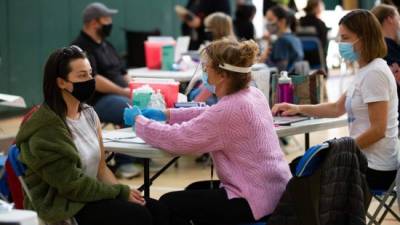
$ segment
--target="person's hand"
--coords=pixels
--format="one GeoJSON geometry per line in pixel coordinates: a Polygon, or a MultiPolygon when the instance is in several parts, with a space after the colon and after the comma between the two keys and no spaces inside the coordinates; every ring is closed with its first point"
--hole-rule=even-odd
{"type": "Polygon", "coordinates": [[[131,96],[132,92],[131,94],[132,90],[128,87],[124,88],[122,90],[122,95],[128,98],[129,98],[133,97],[131,96]]]}
{"type": "Polygon", "coordinates": [[[265,63],[265,62],[269,57],[272,51],[272,48],[271,48],[267,46],[267,48],[260,54],[259,58],[259,62],[261,63],[265,63]]]}
{"type": "Polygon", "coordinates": [[[194,16],[192,20],[186,22],[186,23],[190,28],[194,28],[194,29],[198,28],[202,25],[202,21],[201,20],[198,16],[194,16]]]}
{"type": "Polygon", "coordinates": [[[125,108],[124,111],[123,117],[125,125],[132,126],[136,125],[135,124],[136,117],[139,115],[142,115],[142,113],[138,106],[134,106],[131,108],[125,108]]]}
{"type": "Polygon", "coordinates": [[[396,63],[394,63],[390,65],[390,68],[393,74],[398,85],[400,85],[400,66],[396,63]]]}
{"type": "Polygon", "coordinates": [[[144,198],[138,190],[132,189],[130,192],[129,196],[128,201],[139,204],[140,205],[144,206],[146,203],[144,198]]]}
{"type": "Polygon", "coordinates": [[[275,115],[279,114],[283,116],[292,116],[300,113],[299,106],[297,105],[286,103],[281,103],[279,104],[275,104],[271,110],[273,115],[275,115]]]}
{"type": "Polygon", "coordinates": [[[142,110],[142,115],[147,118],[158,121],[165,121],[167,120],[166,115],[166,113],[162,110],[157,109],[153,108],[146,108],[142,110]]]}

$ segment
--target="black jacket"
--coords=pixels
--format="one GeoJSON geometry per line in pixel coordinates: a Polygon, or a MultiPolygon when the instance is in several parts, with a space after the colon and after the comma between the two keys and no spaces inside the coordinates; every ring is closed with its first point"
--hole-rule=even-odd
{"type": "Polygon", "coordinates": [[[347,137],[328,141],[330,146],[326,153],[325,159],[321,165],[311,176],[305,177],[294,177],[290,180],[284,193],[277,207],[269,219],[268,225],[335,225],[365,224],[366,213],[371,198],[366,180],[367,161],[365,157],[361,152],[352,138],[347,137]]]}

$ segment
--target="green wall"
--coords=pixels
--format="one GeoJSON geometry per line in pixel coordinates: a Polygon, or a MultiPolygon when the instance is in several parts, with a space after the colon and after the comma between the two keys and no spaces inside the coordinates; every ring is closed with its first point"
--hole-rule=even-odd
{"type": "MultiPolygon", "coordinates": [[[[84,0],[0,0],[0,93],[9,93],[23,96],[29,105],[37,104],[42,101],[41,87],[42,81],[42,69],[48,56],[54,49],[68,45],[78,34],[82,24],[81,19],[81,13],[84,7],[92,1],[84,0]]],[[[125,52],[125,38],[123,29],[142,30],[152,30],[158,27],[163,35],[179,35],[180,23],[174,12],[175,4],[186,4],[186,0],[101,0],[110,7],[118,9],[119,13],[113,17],[114,21],[113,32],[110,39],[120,53],[125,52]]],[[[0,112],[8,109],[1,107],[0,112]]]]}

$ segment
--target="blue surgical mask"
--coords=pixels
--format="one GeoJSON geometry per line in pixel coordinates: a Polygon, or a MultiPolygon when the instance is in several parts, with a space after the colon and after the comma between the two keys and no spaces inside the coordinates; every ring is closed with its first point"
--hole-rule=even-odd
{"type": "Polygon", "coordinates": [[[216,89],[215,85],[212,85],[208,83],[208,76],[207,72],[203,72],[202,75],[202,80],[204,87],[206,87],[210,92],[214,94],[216,93],[216,89]]]}
{"type": "Polygon", "coordinates": [[[342,58],[351,62],[357,61],[359,58],[359,57],[358,53],[354,51],[354,47],[353,46],[357,41],[352,43],[346,42],[339,42],[339,52],[342,58]]]}

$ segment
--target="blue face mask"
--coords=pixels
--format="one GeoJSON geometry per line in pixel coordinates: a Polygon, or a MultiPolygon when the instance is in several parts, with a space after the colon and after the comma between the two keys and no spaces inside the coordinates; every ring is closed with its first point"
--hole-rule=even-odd
{"type": "Polygon", "coordinates": [[[204,87],[206,87],[210,92],[214,94],[216,93],[216,89],[215,85],[212,85],[208,83],[208,76],[207,72],[203,72],[202,75],[202,80],[204,87]]]}
{"type": "Polygon", "coordinates": [[[355,52],[353,46],[357,41],[353,43],[345,42],[340,42],[339,45],[339,52],[342,58],[351,62],[357,61],[359,58],[359,57],[358,53],[355,52]]]}

